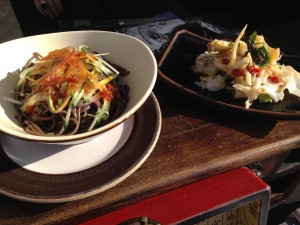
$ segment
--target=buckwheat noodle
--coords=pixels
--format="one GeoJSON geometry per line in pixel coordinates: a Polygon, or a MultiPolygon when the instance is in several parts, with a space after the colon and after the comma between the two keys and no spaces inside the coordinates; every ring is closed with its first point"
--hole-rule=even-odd
{"type": "Polygon", "coordinates": [[[19,123],[24,129],[28,133],[36,135],[71,135],[86,132],[108,123],[117,118],[124,110],[129,99],[129,86],[117,84],[120,77],[129,74],[129,71],[121,66],[106,61],[103,56],[92,52],[87,52],[87,46],[82,46],[77,49],[70,47],[53,51],[44,58],[38,53],[33,53],[33,55],[22,69],[19,82],[14,93],[16,100],[21,102],[22,106],[18,108],[20,113],[16,117],[19,123]],[[82,82],[80,85],[76,83],[78,81],[82,82]]]}

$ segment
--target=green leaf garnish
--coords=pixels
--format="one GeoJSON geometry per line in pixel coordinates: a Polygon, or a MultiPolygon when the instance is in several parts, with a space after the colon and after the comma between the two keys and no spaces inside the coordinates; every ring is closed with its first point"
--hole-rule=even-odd
{"type": "Polygon", "coordinates": [[[255,41],[257,36],[257,32],[255,31],[249,36],[244,39],[244,40],[248,47],[248,52],[250,52],[252,58],[255,64],[261,67],[262,67],[270,63],[270,56],[266,47],[264,43],[255,43],[255,41]],[[257,45],[261,45],[263,46],[258,48],[257,45]]]}
{"type": "Polygon", "coordinates": [[[261,102],[273,102],[273,100],[270,95],[266,94],[261,94],[258,96],[258,100],[261,102]]]}

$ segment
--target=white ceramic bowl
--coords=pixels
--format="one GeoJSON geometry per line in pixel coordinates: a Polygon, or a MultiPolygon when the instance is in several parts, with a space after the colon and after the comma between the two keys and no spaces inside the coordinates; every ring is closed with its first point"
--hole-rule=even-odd
{"type": "Polygon", "coordinates": [[[0,44],[0,60],[1,64],[0,69],[0,131],[6,134],[16,138],[28,141],[56,144],[73,144],[82,143],[91,140],[96,135],[107,132],[126,120],[139,109],[152,92],[157,76],[157,64],[154,55],[148,46],[136,38],[119,33],[103,31],[75,31],[46,34],[22,38],[10,41],[0,44]],[[50,51],[69,46],[77,47],[81,45],[87,45],[93,51],[110,53],[106,57],[108,60],[125,68],[130,71],[130,75],[122,77],[119,82],[130,85],[129,101],[125,111],[116,119],[108,124],[89,132],[67,136],[38,136],[27,133],[18,124],[14,117],[18,113],[12,103],[8,102],[3,99],[4,96],[13,97],[10,91],[14,89],[19,79],[13,72],[22,67],[31,56],[33,52],[38,52],[43,55],[47,55],[50,51]]]}

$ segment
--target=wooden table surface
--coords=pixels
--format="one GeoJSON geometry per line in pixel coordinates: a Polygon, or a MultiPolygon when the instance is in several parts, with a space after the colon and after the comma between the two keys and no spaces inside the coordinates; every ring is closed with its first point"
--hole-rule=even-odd
{"type": "Polygon", "coordinates": [[[77,224],[130,204],[174,189],[229,170],[265,160],[270,157],[282,154],[300,146],[300,120],[277,120],[269,118],[262,118],[239,115],[235,113],[225,112],[195,101],[177,92],[162,82],[158,80],[153,92],[159,101],[162,114],[162,126],[159,139],[151,155],[139,169],[126,179],[112,188],[94,196],[83,199],[65,203],[45,204],[24,202],[0,195],[0,224],[77,224]]]}

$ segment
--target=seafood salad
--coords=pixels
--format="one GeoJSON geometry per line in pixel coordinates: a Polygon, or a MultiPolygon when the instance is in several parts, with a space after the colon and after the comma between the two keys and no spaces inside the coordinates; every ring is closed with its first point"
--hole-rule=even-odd
{"type": "Polygon", "coordinates": [[[235,41],[220,40],[216,39],[207,43],[207,51],[203,53],[196,58],[195,63],[192,67],[193,71],[199,74],[199,80],[194,83],[201,88],[211,91],[225,90],[232,93],[234,98],[245,98],[245,107],[249,109],[254,101],[265,102],[277,102],[283,100],[285,90],[294,95],[300,97],[300,73],[290,66],[278,63],[281,58],[281,52],[279,48],[273,48],[268,45],[262,35],[258,35],[256,31],[246,37],[245,34],[247,24],[239,34],[235,41]]]}

